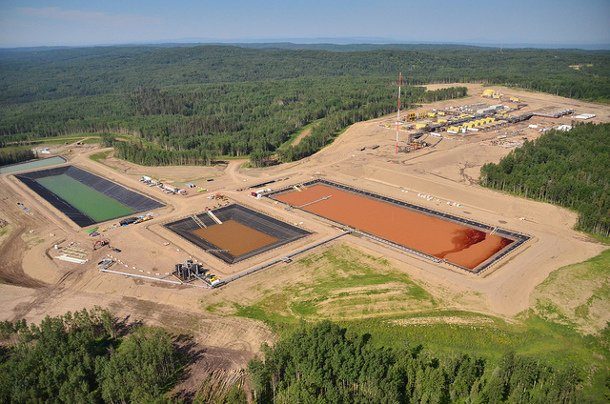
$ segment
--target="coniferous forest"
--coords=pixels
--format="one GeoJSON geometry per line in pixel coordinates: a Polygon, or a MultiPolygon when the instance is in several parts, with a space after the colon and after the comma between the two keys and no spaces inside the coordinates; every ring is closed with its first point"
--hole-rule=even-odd
{"type": "Polygon", "coordinates": [[[610,92],[610,53],[597,51],[481,48],[477,47],[416,45],[359,46],[259,44],[234,46],[134,46],[58,49],[0,50],[0,144],[12,144],[42,137],[85,132],[111,132],[131,135],[117,147],[117,156],[142,164],[207,164],[223,157],[251,155],[256,165],[275,152],[281,161],[292,161],[312,154],[328,143],[347,126],[357,121],[377,117],[395,109],[395,76],[400,69],[406,78],[405,105],[464,96],[464,88],[426,92],[418,84],[433,82],[457,82],[470,81],[511,85],[582,99],[606,101],[610,92]],[[301,128],[315,121],[312,133],[296,146],[290,146],[290,140],[301,128]],[[571,65],[583,65],[578,71],[571,65]]]}
{"type": "Polygon", "coordinates": [[[532,142],[526,142],[523,147],[514,150],[497,164],[491,163],[484,165],[481,170],[481,183],[486,186],[526,197],[557,204],[579,212],[578,229],[606,236],[610,236],[610,124],[580,124],[568,132],[558,131],[551,131],[532,142]]]}

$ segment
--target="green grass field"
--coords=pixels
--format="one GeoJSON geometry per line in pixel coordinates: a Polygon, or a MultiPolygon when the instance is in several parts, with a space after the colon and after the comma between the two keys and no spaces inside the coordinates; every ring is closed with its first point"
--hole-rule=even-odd
{"type": "Polygon", "coordinates": [[[111,150],[106,150],[108,151],[104,151],[96,153],[95,153],[89,156],[90,159],[96,162],[104,164],[101,162],[110,156],[111,150]]]}
{"type": "Polygon", "coordinates": [[[36,179],[37,182],[67,202],[74,207],[94,220],[100,222],[132,214],[134,210],[110,197],[103,194],[64,174],[36,179]]]}

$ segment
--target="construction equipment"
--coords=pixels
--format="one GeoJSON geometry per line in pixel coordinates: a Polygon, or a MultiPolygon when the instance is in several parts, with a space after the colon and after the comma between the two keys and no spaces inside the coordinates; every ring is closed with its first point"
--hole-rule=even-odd
{"type": "Polygon", "coordinates": [[[136,223],[138,221],[138,217],[130,217],[128,218],[122,219],[119,223],[121,227],[127,226],[130,224],[136,223]]]}
{"type": "Polygon", "coordinates": [[[107,239],[99,239],[94,243],[93,248],[94,251],[99,249],[110,244],[110,241],[107,239]]]}
{"type": "Polygon", "coordinates": [[[194,261],[190,259],[188,259],[182,263],[180,263],[175,265],[174,275],[184,282],[189,282],[193,280],[197,279],[201,280],[205,282],[204,276],[207,271],[203,267],[201,264],[193,262],[194,261]]]}
{"type": "Polygon", "coordinates": [[[115,261],[113,259],[109,258],[105,258],[99,262],[97,264],[99,269],[108,269],[115,264],[115,261]]]}

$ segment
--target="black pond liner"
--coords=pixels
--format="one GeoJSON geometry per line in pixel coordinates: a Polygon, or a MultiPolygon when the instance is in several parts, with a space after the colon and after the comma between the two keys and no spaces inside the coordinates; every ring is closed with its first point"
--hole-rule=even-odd
{"type": "Polygon", "coordinates": [[[81,227],[86,227],[100,222],[91,218],[46,188],[39,184],[36,180],[42,178],[64,174],[103,194],[112,198],[134,210],[133,214],[141,212],[156,209],[165,206],[163,203],[126,188],[114,182],[81,169],[74,166],[59,167],[25,173],[14,175],[18,179],[81,227]]]}
{"type": "MultiPolygon", "coordinates": [[[[200,228],[195,222],[191,216],[163,225],[168,229],[186,239],[204,250],[229,264],[235,263],[286,244],[311,234],[310,232],[304,230],[243,206],[242,205],[232,204],[212,211],[217,218],[222,222],[229,220],[234,220],[246,226],[264,233],[278,239],[276,242],[248,252],[238,256],[234,256],[221,248],[194,234],[191,232],[200,228]]],[[[196,215],[206,226],[219,226],[204,212],[196,215]]],[[[241,237],[237,233],[234,237],[241,237]]]]}

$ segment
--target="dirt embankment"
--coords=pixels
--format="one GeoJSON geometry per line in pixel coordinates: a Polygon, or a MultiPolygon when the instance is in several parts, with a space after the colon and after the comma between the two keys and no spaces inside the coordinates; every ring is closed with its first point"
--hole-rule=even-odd
{"type": "Polygon", "coordinates": [[[26,215],[17,215],[13,214],[13,207],[8,203],[15,202],[10,198],[4,198],[0,204],[0,209],[3,213],[3,219],[6,218],[11,225],[8,235],[0,243],[0,282],[12,285],[37,289],[46,286],[43,282],[34,279],[24,273],[22,265],[23,256],[28,247],[23,238],[27,230],[27,226],[33,226],[34,220],[26,215]]]}

